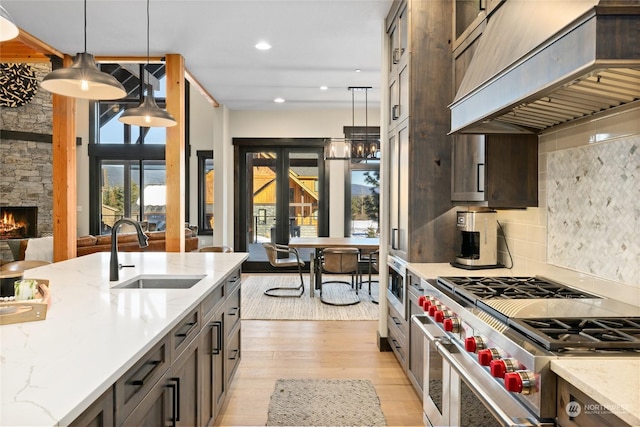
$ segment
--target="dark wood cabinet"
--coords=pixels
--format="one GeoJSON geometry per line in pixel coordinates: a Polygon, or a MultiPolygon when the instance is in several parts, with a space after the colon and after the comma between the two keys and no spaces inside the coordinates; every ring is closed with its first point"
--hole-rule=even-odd
{"type": "Polygon", "coordinates": [[[452,198],[454,202],[498,208],[521,208],[538,206],[538,139],[536,135],[457,135],[454,139],[452,154],[453,163],[452,178],[452,198]]]}
{"type": "Polygon", "coordinates": [[[451,174],[451,147],[452,137],[447,135],[450,129],[450,112],[448,108],[453,96],[452,68],[453,64],[451,47],[453,2],[442,0],[427,1],[404,0],[394,1],[386,18],[388,61],[388,142],[391,163],[386,176],[390,194],[389,253],[410,262],[447,262],[454,258],[455,216],[450,196],[451,174]]]}
{"type": "Polygon", "coordinates": [[[111,387],[86,410],[70,424],[70,427],[110,427],[114,425],[114,398],[113,387],[111,387]]]}
{"type": "Polygon", "coordinates": [[[171,422],[177,426],[187,427],[200,425],[200,413],[201,377],[199,374],[199,361],[200,353],[198,350],[201,340],[195,339],[186,347],[184,351],[177,359],[174,363],[165,381],[166,387],[170,388],[172,401],[172,405],[171,422]]]}

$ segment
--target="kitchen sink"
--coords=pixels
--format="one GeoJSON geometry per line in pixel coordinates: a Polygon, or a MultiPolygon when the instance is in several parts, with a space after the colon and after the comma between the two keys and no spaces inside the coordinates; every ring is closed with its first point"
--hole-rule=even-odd
{"type": "Polygon", "coordinates": [[[141,275],[128,280],[113,287],[113,289],[189,289],[205,277],[205,275],[187,276],[148,275],[141,275]]]}

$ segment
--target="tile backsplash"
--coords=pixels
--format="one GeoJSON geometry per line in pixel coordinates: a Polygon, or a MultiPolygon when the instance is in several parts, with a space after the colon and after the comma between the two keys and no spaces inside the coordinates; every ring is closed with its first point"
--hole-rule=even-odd
{"type": "MultiPolygon", "coordinates": [[[[541,135],[539,141],[539,207],[522,210],[506,210],[497,212],[502,227],[517,271],[535,275],[547,266],[554,265],[587,274],[640,292],[640,172],[640,106],[606,116],[560,126],[541,135]]],[[[499,258],[506,266],[511,264],[502,236],[499,240],[499,258]]]]}
{"type": "Polygon", "coordinates": [[[640,175],[640,135],[611,141],[557,151],[547,154],[547,262],[591,274],[604,278],[630,284],[640,276],[640,175]]]}

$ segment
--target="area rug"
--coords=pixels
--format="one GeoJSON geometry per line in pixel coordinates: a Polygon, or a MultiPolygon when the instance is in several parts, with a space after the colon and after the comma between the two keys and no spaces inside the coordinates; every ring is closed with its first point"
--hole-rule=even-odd
{"type": "MultiPolygon", "coordinates": [[[[299,298],[284,298],[270,297],[263,294],[266,289],[277,286],[286,286],[295,287],[299,282],[299,276],[292,274],[285,275],[244,275],[241,287],[241,319],[250,320],[379,320],[379,305],[372,302],[378,300],[378,283],[372,283],[372,298],[368,293],[368,285],[365,283],[363,288],[357,297],[361,302],[355,305],[347,306],[334,306],[323,304],[320,300],[317,292],[314,298],[309,297],[309,276],[305,277],[305,290],[303,296],[299,298]]],[[[323,292],[326,299],[333,301],[338,301],[356,298],[355,292],[346,285],[331,284],[326,286],[323,292]]],[[[342,279],[338,275],[335,280],[342,279]]],[[[343,278],[348,280],[348,276],[343,278]]]]}
{"type": "Polygon", "coordinates": [[[386,420],[380,406],[380,401],[373,384],[369,380],[357,379],[346,380],[330,379],[280,379],[276,382],[273,394],[271,395],[266,426],[386,426],[386,420]]]}

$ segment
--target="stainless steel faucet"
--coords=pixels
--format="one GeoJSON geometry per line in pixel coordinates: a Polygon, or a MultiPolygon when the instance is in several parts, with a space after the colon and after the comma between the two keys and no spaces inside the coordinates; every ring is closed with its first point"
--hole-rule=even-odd
{"type": "Polygon", "coordinates": [[[128,218],[122,218],[113,225],[111,235],[111,245],[110,268],[110,281],[115,281],[119,280],[119,271],[123,266],[118,262],[117,237],[118,229],[125,223],[131,224],[136,228],[139,246],[143,248],[148,246],[148,238],[144,233],[139,223],[138,222],[128,218]]]}

